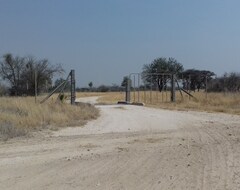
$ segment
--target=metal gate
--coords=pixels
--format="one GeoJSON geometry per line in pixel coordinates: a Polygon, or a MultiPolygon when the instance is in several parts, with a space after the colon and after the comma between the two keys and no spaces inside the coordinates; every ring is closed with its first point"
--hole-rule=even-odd
{"type": "Polygon", "coordinates": [[[150,73],[146,74],[142,73],[131,73],[128,78],[128,81],[126,89],[126,94],[125,101],[129,103],[132,102],[145,103],[150,104],[154,104],[162,102],[175,102],[175,75],[170,73],[150,73]]]}
{"type": "Polygon", "coordinates": [[[60,90],[60,92],[57,99],[60,100],[60,98],[62,94],[64,98],[64,90],[68,83],[70,83],[70,102],[73,106],[75,104],[76,94],[75,77],[75,70],[71,70],[71,71],[67,77],[66,80],[65,80],[54,89],[52,89],[54,90],[47,95],[49,96],[47,96],[41,101],[40,102],[40,103],[44,103],[47,100],[55,93],[59,90],[60,90]]]}

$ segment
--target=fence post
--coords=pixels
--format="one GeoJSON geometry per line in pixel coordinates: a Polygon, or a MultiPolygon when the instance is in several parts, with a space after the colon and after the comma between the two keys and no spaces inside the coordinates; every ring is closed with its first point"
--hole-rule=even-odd
{"type": "Polygon", "coordinates": [[[205,87],[206,99],[207,101],[208,95],[208,86],[207,88],[208,83],[207,78],[207,74],[205,77],[205,87]]]}
{"type": "Polygon", "coordinates": [[[171,102],[175,102],[176,101],[176,97],[175,92],[176,92],[175,85],[175,76],[173,73],[171,76],[171,102]]]}
{"type": "Polygon", "coordinates": [[[76,96],[75,85],[75,70],[71,70],[71,104],[74,105],[75,103],[76,96]]]}
{"type": "Polygon", "coordinates": [[[130,95],[131,81],[130,76],[129,76],[127,81],[126,90],[126,95],[125,100],[126,102],[130,102],[131,101],[130,98],[131,100],[130,95]]]}

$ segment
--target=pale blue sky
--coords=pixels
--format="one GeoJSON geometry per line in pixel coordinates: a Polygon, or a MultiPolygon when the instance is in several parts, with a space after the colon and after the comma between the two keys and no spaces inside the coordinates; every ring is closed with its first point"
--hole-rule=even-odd
{"type": "Polygon", "coordinates": [[[157,57],[173,57],[183,64],[185,69],[208,69],[220,75],[225,72],[240,71],[240,0],[234,0],[0,0],[0,56],[8,52],[21,56],[32,55],[38,58],[48,58],[51,63],[61,63],[65,70],[75,69],[77,76],[77,86],[87,86],[88,82],[93,81],[94,85],[120,83],[123,77],[132,72],[141,72],[143,65],[149,63],[157,57]]]}

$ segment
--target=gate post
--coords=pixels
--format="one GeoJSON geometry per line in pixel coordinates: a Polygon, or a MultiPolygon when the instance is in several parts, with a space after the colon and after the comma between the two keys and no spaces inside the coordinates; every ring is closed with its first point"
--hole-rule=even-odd
{"type": "Polygon", "coordinates": [[[175,92],[176,91],[175,86],[175,76],[173,73],[171,76],[171,102],[175,102],[176,101],[176,97],[175,92]]]}
{"type": "Polygon", "coordinates": [[[75,103],[76,94],[75,87],[75,70],[71,70],[71,104],[74,105],[75,103]]]}
{"type": "Polygon", "coordinates": [[[126,95],[125,100],[128,104],[130,101],[130,89],[131,83],[130,85],[131,81],[130,76],[129,76],[127,81],[126,90],[126,95]]]}

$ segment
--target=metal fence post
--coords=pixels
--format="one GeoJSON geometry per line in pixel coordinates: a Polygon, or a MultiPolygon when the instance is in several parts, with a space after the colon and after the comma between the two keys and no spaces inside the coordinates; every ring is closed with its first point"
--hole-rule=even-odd
{"type": "Polygon", "coordinates": [[[37,103],[37,72],[36,67],[34,72],[35,84],[35,103],[37,103]]]}
{"type": "Polygon", "coordinates": [[[75,85],[75,70],[71,70],[71,104],[74,105],[75,103],[76,96],[75,85]]]}
{"type": "Polygon", "coordinates": [[[130,95],[131,81],[130,76],[129,76],[127,81],[126,90],[126,99],[125,97],[126,102],[130,102],[131,101],[130,98],[131,100],[130,95]]]}
{"type": "Polygon", "coordinates": [[[176,97],[175,92],[176,92],[175,85],[175,75],[173,75],[175,74],[171,75],[171,102],[175,102],[176,101],[176,97]]]}

